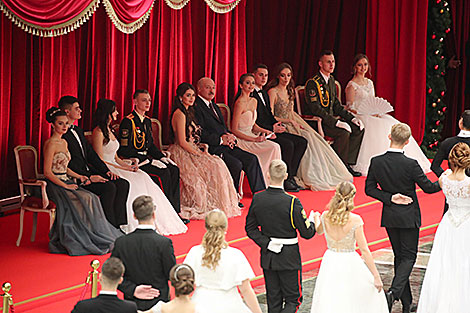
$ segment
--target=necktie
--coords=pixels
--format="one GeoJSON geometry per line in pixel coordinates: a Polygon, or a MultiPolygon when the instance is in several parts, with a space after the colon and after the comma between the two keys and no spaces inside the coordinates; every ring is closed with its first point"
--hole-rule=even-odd
{"type": "Polygon", "coordinates": [[[217,119],[217,120],[221,121],[220,120],[214,105],[213,102],[210,102],[210,107],[215,115],[217,119]]]}

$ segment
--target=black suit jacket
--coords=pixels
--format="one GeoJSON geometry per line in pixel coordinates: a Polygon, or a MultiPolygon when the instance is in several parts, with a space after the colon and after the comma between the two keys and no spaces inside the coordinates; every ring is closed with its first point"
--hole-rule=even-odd
{"type": "MultiPolygon", "coordinates": [[[[432,171],[439,177],[444,171],[441,166],[443,161],[448,159],[449,154],[454,145],[460,142],[463,142],[470,146],[470,137],[462,137],[456,136],[445,139],[441,144],[435,156],[431,165],[432,171]]],[[[466,175],[470,177],[470,169],[466,169],[466,175]]]]}
{"type": "Polygon", "coordinates": [[[198,122],[202,129],[201,132],[201,142],[206,143],[210,146],[211,149],[215,147],[220,146],[221,138],[223,134],[229,133],[228,127],[225,123],[223,116],[218,106],[214,104],[214,107],[217,113],[217,115],[214,114],[213,110],[210,109],[202,99],[198,96],[195,101],[195,115],[198,122]]]}
{"type": "Polygon", "coordinates": [[[416,192],[416,183],[425,193],[434,193],[439,191],[440,187],[437,181],[433,183],[428,179],[415,159],[409,158],[400,152],[393,152],[389,151],[384,154],[372,158],[369,168],[365,189],[366,194],[382,202],[383,206],[381,224],[382,227],[404,228],[419,228],[421,225],[421,214],[418,200],[416,192]],[[412,198],[413,202],[408,205],[399,205],[391,202],[392,194],[400,193],[412,198]]]}
{"type": "Polygon", "coordinates": [[[268,93],[264,90],[260,90],[260,92],[255,91],[250,95],[257,100],[257,117],[256,124],[263,128],[273,131],[273,125],[277,123],[277,121],[273,115],[271,108],[270,101],[268,93]],[[264,102],[260,99],[263,98],[264,102]]]}
{"type": "Polygon", "coordinates": [[[276,270],[297,270],[301,269],[301,259],[298,244],[292,245],[284,245],[280,253],[275,253],[267,249],[271,237],[278,238],[293,238],[297,237],[297,232],[304,238],[308,239],[313,237],[315,233],[315,226],[307,220],[305,212],[300,202],[295,196],[288,194],[282,189],[269,187],[269,188],[254,195],[246,220],[246,224],[245,229],[249,238],[251,238],[261,249],[261,266],[263,269],[276,270]]]}
{"type": "Polygon", "coordinates": [[[170,268],[176,264],[173,247],[171,239],[165,237],[160,235],[151,229],[136,229],[134,232],[116,239],[115,245],[111,255],[122,260],[126,268],[123,281],[118,287],[124,294],[124,298],[136,302],[139,310],[147,310],[161,300],[165,301],[169,301],[169,288],[168,284],[170,268]],[[151,300],[142,300],[138,299],[133,296],[136,286],[142,284],[151,285],[160,291],[160,296],[151,300]]]}
{"type": "Polygon", "coordinates": [[[111,312],[116,313],[137,313],[137,305],[133,302],[119,299],[116,295],[109,295],[99,294],[96,298],[88,299],[81,301],[77,303],[71,313],[107,313],[111,312]]]}
{"type": "Polygon", "coordinates": [[[68,165],[69,168],[78,174],[88,176],[97,174],[103,176],[107,178],[106,173],[110,170],[107,166],[101,159],[93,149],[89,142],[85,138],[83,130],[77,126],[73,126],[73,128],[77,133],[80,139],[81,144],[83,148],[83,152],[76,138],[70,128],[62,137],[67,141],[68,145],[68,149],[71,155],[71,159],[68,165]]]}

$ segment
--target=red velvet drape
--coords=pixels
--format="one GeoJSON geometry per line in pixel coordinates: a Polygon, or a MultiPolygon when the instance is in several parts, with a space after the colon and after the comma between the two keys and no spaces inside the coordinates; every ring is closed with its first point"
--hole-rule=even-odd
{"type": "Polygon", "coordinates": [[[425,75],[426,71],[426,37],[428,0],[409,1],[405,0],[389,1],[380,1],[370,0],[368,6],[367,47],[366,51],[372,65],[372,73],[377,95],[390,101],[395,109],[394,114],[397,119],[410,125],[414,138],[420,143],[424,134],[426,89],[425,75]]]}

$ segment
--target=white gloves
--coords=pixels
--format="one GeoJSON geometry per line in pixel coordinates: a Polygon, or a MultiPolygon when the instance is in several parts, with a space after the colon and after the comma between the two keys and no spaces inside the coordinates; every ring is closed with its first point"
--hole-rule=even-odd
{"type": "Polygon", "coordinates": [[[336,123],[336,127],[341,128],[349,132],[350,134],[352,131],[352,130],[349,124],[340,120],[339,119],[336,123]]]}
{"type": "Polygon", "coordinates": [[[280,253],[283,247],[283,244],[281,243],[277,243],[272,241],[274,240],[271,240],[268,245],[267,249],[275,253],[280,253]]]}
{"type": "Polygon", "coordinates": [[[171,164],[175,166],[177,166],[177,165],[174,161],[167,157],[162,157],[160,160],[163,162],[167,164],[171,164]]]}
{"type": "Polygon", "coordinates": [[[358,118],[354,118],[350,121],[359,127],[361,131],[364,129],[364,125],[361,120],[357,119],[358,118]]]}
{"type": "Polygon", "coordinates": [[[154,166],[155,166],[161,169],[166,168],[167,168],[166,164],[162,162],[159,160],[154,159],[151,164],[154,166]]]}

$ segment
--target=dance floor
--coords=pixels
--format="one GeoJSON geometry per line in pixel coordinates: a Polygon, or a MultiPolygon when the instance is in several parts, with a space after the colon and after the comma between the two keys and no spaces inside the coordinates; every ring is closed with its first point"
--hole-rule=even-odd
{"type": "MultiPolygon", "coordinates": [[[[29,237],[31,233],[32,214],[26,214],[25,229],[20,247],[15,245],[19,227],[19,214],[13,214],[0,218],[1,237],[0,242],[0,282],[11,282],[13,299],[15,303],[15,312],[70,312],[84,291],[83,284],[90,269],[89,263],[95,259],[103,261],[110,255],[73,257],[66,255],[49,254],[48,247],[47,226],[48,222],[45,214],[38,219],[38,230],[35,242],[30,242],[29,237]]],[[[389,245],[385,230],[380,227],[381,203],[365,195],[364,190],[365,178],[361,177],[354,180],[358,192],[355,199],[356,213],[361,215],[365,223],[365,232],[372,251],[389,245]]],[[[231,246],[242,250],[250,262],[257,277],[252,283],[255,286],[263,283],[262,271],[259,265],[259,248],[247,237],[244,229],[245,219],[252,196],[248,194],[242,201],[245,206],[240,217],[230,218],[227,239],[231,246]]],[[[441,192],[431,195],[426,194],[419,190],[418,194],[422,213],[422,227],[420,235],[424,236],[435,232],[437,224],[441,220],[444,198],[441,192]]],[[[185,255],[192,246],[199,244],[204,233],[204,221],[190,221],[188,233],[172,236],[177,262],[183,262],[185,255]]],[[[309,240],[300,240],[301,254],[305,271],[317,267],[326,248],[325,238],[317,235],[309,240]]],[[[323,211],[334,191],[302,191],[295,194],[301,201],[308,215],[311,210],[323,211]]],[[[427,175],[432,181],[436,180],[435,175],[431,173],[427,175]]],[[[85,297],[89,297],[89,287],[85,297]]],[[[247,184],[244,190],[249,190],[247,184]]]]}

